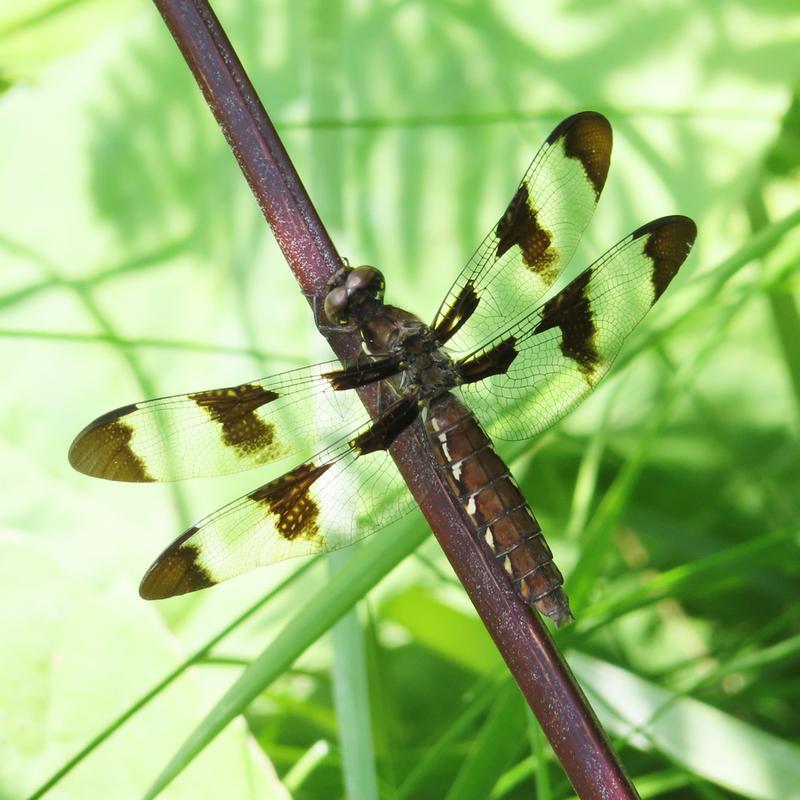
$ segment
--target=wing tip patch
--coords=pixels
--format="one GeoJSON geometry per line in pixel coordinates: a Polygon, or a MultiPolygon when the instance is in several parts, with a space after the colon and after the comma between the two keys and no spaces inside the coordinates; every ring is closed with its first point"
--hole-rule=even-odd
{"type": "Polygon", "coordinates": [[[601,112],[589,110],[574,113],[560,121],[547,137],[546,143],[551,144],[575,126],[591,125],[597,128],[604,128],[610,132],[611,126],[607,118],[601,112]]]}
{"type": "Polygon", "coordinates": [[[610,123],[604,115],[595,111],[583,111],[566,118],[555,128],[547,138],[547,143],[551,145],[563,137],[565,154],[580,161],[597,197],[600,195],[607,179],[613,142],[613,135],[610,123]]]}
{"type": "Polygon", "coordinates": [[[697,236],[697,226],[693,220],[683,215],[671,215],[651,221],[633,232],[632,240],[648,236],[643,252],[652,260],[652,269],[651,278],[654,292],[653,303],[662,295],[688,256],[697,236]]]}
{"type": "Polygon", "coordinates": [[[685,236],[687,242],[690,246],[694,243],[697,233],[697,228],[695,222],[689,217],[682,215],[667,215],[650,221],[642,225],[629,235],[634,239],[665,229],[672,231],[676,234],[681,234],[685,236]]]}
{"type": "Polygon", "coordinates": [[[131,404],[103,414],[88,425],[76,436],[68,451],[68,461],[74,469],[90,476],[125,482],[152,482],[156,479],[149,473],[144,462],[132,449],[131,442],[134,430],[124,422],[124,418],[138,409],[137,404],[131,404]]]}
{"type": "Polygon", "coordinates": [[[151,565],[143,577],[139,587],[139,595],[144,600],[160,600],[192,592],[215,585],[217,582],[199,562],[200,550],[188,541],[200,528],[193,526],[187,530],[171,544],[151,565]]]}

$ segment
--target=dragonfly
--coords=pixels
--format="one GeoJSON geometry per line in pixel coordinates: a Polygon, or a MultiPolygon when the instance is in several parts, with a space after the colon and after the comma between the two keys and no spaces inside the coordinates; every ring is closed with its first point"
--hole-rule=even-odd
{"type": "Polygon", "coordinates": [[[223,475],[317,451],[298,465],[198,521],[173,541],[146,571],[139,589],[143,599],[162,599],[209,587],[253,569],[290,557],[330,551],[351,544],[384,527],[413,508],[414,502],[391,457],[393,442],[413,425],[422,435],[428,457],[462,507],[469,532],[499,561],[519,597],[559,626],[573,619],[562,577],[540,527],[511,472],[495,450],[492,439],[521,440],[542,433],[582,401],[608,371],[628,335],[663,294],[688,255],[697,235],[694,221],[676,214],[653,220],[630,233],[559,291],[553,286],[570,261],[596,207],[608,175],[613,129],[604,115],[587,110],[561,121],[538,150],[505,210],[458,275],[429,325],[410,312],[384,302],[385,278],[376,267],[343,265],[329,280],[322,313],[333,329],[358,332],[362,350],[349,361],[329,361],[229,387],[166,397],[127,405],[100,416],[79,433],[68,452],[72,467],[87,475],[116,481],[153,482],[223,475]],[[372,418],[358,394],[366,387],[378,387],[378,414],[372,418]]]}

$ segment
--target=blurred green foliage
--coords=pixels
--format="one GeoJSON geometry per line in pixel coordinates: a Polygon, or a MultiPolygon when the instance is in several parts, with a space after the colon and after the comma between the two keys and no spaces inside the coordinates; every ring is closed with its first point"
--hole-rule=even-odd
{"type": "MultiPolygon", "coordinates": [[[[389,299],[429,318],[460,266],[504,207],[531,155],[557,120],[582,108],[603,110],[615,128],[615,154],[604,198],[575,262],[583,266],[631,229],[663,213],[694,216],[701,232],[695,252],[663,301],[634,336],[615,373],[578,412],[536,443],[504,448],[566,575],[579,622],[557,636],[645,798],[800,798],[800,785],[800,528],[800,322],[797,311],[800,204],[800,17],[795,0],[630,3],[326,0],[227,0],[215,6],[343,255],[385,269],[389,299]]],[[[99,734],[100,742],[46,796],[138,798],[248,663],[229,713],[245,712],[160,795],[165,798],[287,797],[428,798],[567,798],[570,789],[443,557],[417,515],[372,539],[331,576],[323,562],[265,569],[208,592],[154,606],[139,601],[135,588],[145,567],[180,528],[273,473],[167,487],[110,485],[72,473],[65,460],[69,441],[88,420],[107,409],[147,396],[226,385],[327,356],[304,302],[176,47],[151,4],[11,0],[0,11],[0,345],[3,381],[0,433],[0,798],[26,798],[99,734]],[[275,586],[277,591],[208,651],[204,644],[275,586]],[[325,631],[360,598],[360,619],[329,640],[325,631]],[[139,709],[131,705],[181,665],[174,680],[139,709]]]]}

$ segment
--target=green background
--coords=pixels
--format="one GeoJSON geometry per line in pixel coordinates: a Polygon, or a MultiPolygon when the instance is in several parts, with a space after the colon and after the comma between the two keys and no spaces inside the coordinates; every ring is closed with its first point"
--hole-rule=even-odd
{"type": "MultiPolygon", "coordinates": [[[[97,734],[101,742],[45,795],[54,798],[140,798],[190,734],[210,738],[205,715],[260,653],[226,708],[241,715],[160,795],[166,798],[568,798],[570,788],[420,515],[414,515],[331,563],[285,563],[190,597],[150,605],[137,598],[137,582],[155,555],[187,524],[281,470],[168,486],[117,485],[80,476],[65,461],[70,440],[90,419],[111,408],[149,396],[223,386],[328,357],[323,341],[226,144],[154,6],[146,2],[39,2],[4,2],[0,19],[0,800],[28,797],[97,734]],[[208,653],[194,651],[276,586],[281,590],[208,653]],[[114,721],[181,663],[191,666],[121,725],[114,721]],[[359,598],[358,610],[326,636],[333,621],[359,598]]],[[[800,799],[800,626],[799,491],[800,329],[797,311],[800,208],[800,10],[794,1],[532,2],[225,1],[217,10],[342,255],[385,270],[389,299],[429,319],[466,257],[501,213],[536,148],[559,119],[584,108],[603,111],[615,127],[615,150],[606,190],[570,274],[644,221],[678,211],[696,218],[700,233],[694,253],[657,308],[634,334],[614,373],[575,414],[535,442],[501,447],[532,504],[564,571],[578,622],[557,636],[644,797],[800,799]]]]}

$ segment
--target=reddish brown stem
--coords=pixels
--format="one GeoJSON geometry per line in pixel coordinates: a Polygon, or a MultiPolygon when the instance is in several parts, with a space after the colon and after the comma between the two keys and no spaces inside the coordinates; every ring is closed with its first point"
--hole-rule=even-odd
{"type": "MultiPolygon", "coordinates": [[[[419,429],[414,429],[401,436],[392,447],[392,456],[539,722],[580,798],[634,798],[638,797],[586,699],[539,617],[517,596],[499,562],[489,556],[471,534],[458,501],[452,497],[433,466],[419,429]]],[[[328,279],[341,261],[254,89],[209,4],[200,0],[154,0],[172,33],[226,137],[287,260],[304,293],[319,306],[328,279]]],[[[344,358],[360,346],[354,335],[328,336],[335,353],[344,358]]]]}

